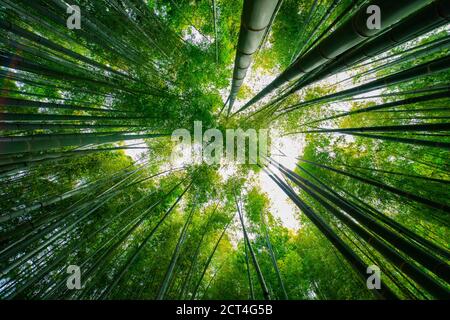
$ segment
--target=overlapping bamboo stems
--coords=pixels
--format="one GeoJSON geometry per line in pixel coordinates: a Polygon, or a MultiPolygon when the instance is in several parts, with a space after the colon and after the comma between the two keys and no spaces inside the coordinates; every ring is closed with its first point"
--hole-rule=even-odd
{"type": "MultiPolygon", "coordinates": [[[[44,237],[45,235],[54,233],[53,230],[58,230],[58,228],[62,227],[57,233],[58,237],[63,236],[67,231],[64,227],[71,220],[76,224],[80,222],[80,219],[84,217],[83,210],[89,209],[89,208],[94,206],[100,201],[104,199],[107,201],[113,197],[117,196],[123,189],[118,192],[112,192],[108,193],[104,196],[97,196],[92,200],[85,202],[71,210],[69,208],[65,210],[68,212],[62,212],[56,216],[50,216],[50,218],[31,225],[32,229],[32,232],[22,236],[18,233],[13,233],[17,238],[2,250],[2,259],[5,259],[27,248],[31,244],[44,237]]],[[[19,261],[21,261],[25,258],[20,257],[19,261]]],[[[16,264],[20,262],[15,261],[16,264]]]]}
{"type": "MultiPolygon", "coordinates": [[[[28,31],[28,34],[23,28],[10,26],[3,26],[9,28],[9,30],[13,32],[20,33],[21,36],[25,36],[35,41],[39,42],[40,45],[44,44],[49,45],[55,50],[63,51],[65,55],[66,54],[72,55],[72,58],[80,58],[80,55],[72,53],[70,50],[65,50],[61,46],[56,44],[52,44],[51,41],[40,41],[44,38],[37,36],[32,36],[28,31]]],[[[40,14],[42,10],[38,5],[29,4],[35,8],[40,14]]],[[[127,58],[129,57],[129,49],[134,47],[132,46],[128,46],[127,54],[123,54],[122,57],[127,58]]],[[[56,19],[56,21],[60,22],[54,14],[46,13],[52,19],[56,19]]],[[[96,63],[89,59],[85,58],[83,62],[88,62],[95,65],[96,63]]],[[[94,30],[98,31],[98,28],[95,28],[94,25],[90,24],[88,18],[88,26],[93,28],[94,30]]],[[[61,6],[62,2],[56,2],[62,8],[66,6],[64,5],[61,6]]],[[[155,75],[160,76],[161,74],[160,72],[156,72],[155,68],[155,75]]],[[[97,36],[102,33],[93,32],[90,34],[96,34],[97,36]]],[[[13,6],[14,9],[21,11],[17,6],[13,6]]],[[[130,33],[131,36],[138,34],[136,33],[130,33]]],[[[109,41],[115,37],[108,37],[109,41]]],[[[167,47],[167,39],[165,39],[165,44],[167,47]]],[[[99,45],[104,45],[105,43],[104,41],[99,45]]],[[[27,14],[30,15],[32,11],[27,14]]],[[[128,18],[129,16],[127,13],[126,15],[128,18]]],[[[117,42],[115,47],[117,48],[117,42]]],[[[98,67],[98,64],[95,66],[98,67]]]]}
{"type": "MultiPolygon", "coordinates": [[[[402,56],[386,63],[379,64],[378,66],[369,68],[368,70],[361,72],[332,84],[334,85],[341,85],[347,83],[351,80],[355,79],[359,79],[363,77],[374,73],[380,70],[389,68],[405,62],[412,61],[417,58],[436,53],[444,51],[450,46],[450,36],[446,36],[441,39],[437,39],[431,43],[426,46],[425,48],[421,49],[415,50],[411,53],[405,54],[408,50],[403,51],[402,56]]],[[[416,47],[422,47],[424,45],[420,45],[416,47]]],[[[384,59],[382,60],[387,60],[387,57],[384,59]]],[[[412,49],[417,49],[415,47],[412,49]]]]}
{"type": "Polygon", "coordinates": [[[426,2],[420,1],[398,1],[394,3],[390,1],[378,1],[375,3],[369,3],[363,6],[351,17],[304,55],[298,59],[271,83],[261,91],[236,112],[241,112],[277,88],[289,81],[293,80],[301,75],[305,75],[337,57],[341,54],[361,43],[365,40],[380,34],[380,33],[396,23],[427,4],[426,2]],[[381,29],[368,29],[366,22],[367,16],[366,11],[367,7],[372,4],[376,4],[384,14],[383,23],[381,29]],[[335,41],[340,38],[344,41],[335,41]]]}
{"type": "Polygon", "coordinates": [[[163,223],[179,202],[182,198],[184,194],[188,191],[192,184],[192,180],[174,203],[165,213],[140,244],[122,267],[115,277],[113,282],[101,293],[101,298],[107,298],[112,292],[126,273],[150,239],[163,223]]]}
{"type": "MultiPolygon", "coordinates": [[[[378,94],[363,96],[365,97],[357,96],[351,96],[337,100],[326,102],[331,104],[334,103],[362,100],[366,100],[378,98],[392,97],[401,96],[401,97],[405,96],[421,94],[444,91],[448,90],[450,88],[445,84],[438,84],[433,86],[424,88],[419,88],[412,90],[397,91],[378,94]]],[[[247,115],[245,119],[247,120],[256,116],[258,114],[260,119],[269,118],[278,110],[282,103],[285,96],[281,97],[278,97],[273,100],[264,106],[260,108],[254,112],[247,115]]]]}
{"type": "MultiPolygon", "coordinates": [[[[301,182],[312,190],[323,196],[333,200],[337,205],[363,224],[367,226],[371,231],[377,233],[386,240],[397,246],[397,248],[405,248],[402,250],[407,250],[410,255],[418,261],[427,267],[443,279],[449,282],[449,278],[446,274],[448,270],[446,271],[449,267],[441,260],[427,251],[411,243],[391,232],[378,223],[376,219],[366,216],[356,207],[350,204],[340,196],[334,193],[328,193],[318,186],[283,167],[282,166],[283,171],[289,174],[289,177],[301,182]]],[[[425,238],[422,242],[426,243],[425,238]]],[[[385,218],[385,221],[390,219],[385,218]]]]}
{"type": "Polygon", "coordinates": [[[196,297],[201,284],[206,273],[217,249],[223,237],[226,233],[227,230],[234,218],[234,215],[225,226],[214,246],[213,249],[209,255],[203,268],[199,278],[197,281],[195,286],[192,292],[191,299],[193,301],[196,297]]]}
{"type": "MultiPolygon", "coordinates": [[[[82,261],[79,268],[83,268],[86,278],[85,282],[89,284],[79,293],[75,296],[86,298],[89,294],[91,289],[96,283],[93,279],[99,274],[103,272],[102,267],[104,265],[110,260],[117,249],[142,223],[148,219],[153,210],[178,188],[183,181],[181,181],[174,186],[161,198],[154,202],[145,210],[130,221],[127,221],[126,225],[121,228],[118,232],[114,232],[112,237],[111,237],[106,241],[87,258],[82,261]]],[[[44,297],[46,298],[57,295],[62,296],[68,294],[67,289],[61,292],[58,292],[66,281],[64,276],[57,284],[46,293],[44,297]]],[[[110,220],[99,230],[101,230],[111,222],[110,220]]]]}
{"type": "Polygon", "coordinates": [[[418,248],[402,238],[395,235],[395,233],[390,233],[380,225],[376,226],[376,222],[373,220],[369,227],[370,232],[365,230],[346,215],[342,214],[340,210],[336,209],[332,204],[337,206],[349,214],[360,223],[367,226],[368,220],[364,214],[358,214],[358,211],[349,206],[343,201],[328,194],[307,180],[300,177],[282,166],[281,167],[282,172],[288,176],[294,183],[308,194],[340,220],[350,227],[356,233],[367,241],[372,246],[379,251],[388,259],[395,264],[412,278],[436,297],[442,298],[448,295],[448,289],[403,257],[379,239],[371,234],[372,231],[379,235],[381,239],[387,240],[398,248],[401,246],[406,246],[401,250],[418,260],[440,276],[445,278],[446,272],[440,272],[444,269],[440,270],[441,266],[445,268],[446,264],[438,261],[433,257],[422,258],[423,254],[428,255],[426,251],[422,251],[419,255],[414,253],[418,248]],[[431,260],[436,260],[432,264],[431,260]],[[328,202],[324,199],[331,200],[328,202]]]}
{"type": "MultiPolygon", "coordinates": [[[[366,275],[367,265],[353,250],[350,246],[346,244],[320,216],[318,216],[316,212],[301,199],[299,197],[289,185],[282,180],[269,168],[264,168],[264,170],[270,177],[302,211],[332,244],[346,259],[351,266],[356,270],[359,277],[364,283],[366,280],[366,275]]],[[[397,299],[396,295],[384,284],[382,284],[381,289],[374,292],[376,294],[385,299],[397,299]]]]}
{"type": "Polygon", "coordinates": [[[323,169],[329,170],[336,173],[344,175],[362,182],[376,187],[391,193],[428,206],[439,210],[438,213],[443,214],[450,211],[448,206],[423,197],[422,196],[404,191],[381,182],[374,179],[371,179],[356,175],[346,171],[341,170],[325,165],[301,158],[299,160],[313,165],[323,169]]]}
{"type": "Polygon", "coordinates": [[[140,170],[144,167],[142,166],[132,171],[126,171],[117,175],[116,173],[110,177],[100,179],[96,181],[83,184],[74,189],[68,191],[51,198],[47,199],[39,199],[40,201],[26,206],[23,208],[12,208],[6,213],[2,213],[0,221],[3,222],[20,216],[49,206],[78,195],[84,193],[94,190],[98,187],[112,180],[115,183],[115,178],[123,178],[117,183],[107,191],[111,190],[140,170]]]}
{"type": "MultiPolygon", "coordinates": [[[[448,5],[445,1],[439,0],[433,2],[407,17],[391,28],[389,28],[379,35],[374,38],[370,38],[354,48],[344,53],[320,67],[305,75],[303,79],[299,80],[295,87],[294,91],[307,85],[331,75],[338,73],[363,61],[371,58],[428,32],[444,25],[448,22],[448,5]]],[[[427,51],[431,54],[434,50],[431,46],[427,51]]],[[[397,61],[398,63],[408,59],[406,59],[397,61]]]]}
{"type": "Polygon", "coordinates": [[[271,299],[270,294],[268,290],[266,282],[263,275],[256,256],[248,236],[240,206],[235,194],[234,194],[237,210],[241,224],[243,232],[244,238],[244,240],[246,243],[251,256],[253,265],[257,274],[258,280],[261,287],[262,292],[264,299],[269,300],[271,299]]]}
{"type": "Polygon", "coordinates": [[[336,162],[340,165],[346,167],[355,169],[355,172],[361,174],[361,171],[358,169],[361,169],[365,171],[369,171],[373,173],[389,174],[392,178],[393,177],[397,176],[410,178],[420,180],[427,182],[435,183],[448,184],[450,183],[450,180],[442,179],[435,178],[426,176],[409,174],[401,172],[387,170],[379,169],[371,167],[364,167],[353,165],[348,164],[340,162],[336,162]]]}
{"type": "Polygon", "coordinates": [[[210,231],[209,228],[213,220],[212,218],[216,215],[216,212],[219,204],[218,200],[213,211],[208,218],[204,225],[202,234],[200,240],[197,244],[195,251],[190,261],[189,268],[185,277],[181,288],[178,297],[179,299],[183,299],[191,281],[191,279],[196,269],[198,263],[198,259],[206,234],[210,231]]]}
{"type": "Polygon", "coordinates": [[[245,261],[247,278],[248,282],[249,290],[249,294],[248,296],[250,300],[255,300],[255,296],[253,282],[251,274],[250,266],[249,261],[248,251],[247,244],[247,243],[244,239],[244,257],[245,261]]]}
{"type": "Polygon", "coordinates": [[[265,216],[263,212],[261,212],[261,222],[262,226],[261,226],[264,232],[264,236],[267,248],[268,248],[271,259],[272,264],[277,276],[278,281],[283,293],[283,298],[288,301],[288,296],[285,287],[278,265],[276,257],[274,252],[272,246],[269,235],[268,228],[268,227],[265,220],[265,216]]]}
{"type": "Polygon", "coordinates": [[[163,280],[160,288],[156,297],[157,300],[163,300],[166,294],[169,284],[172,279],[174,270],[177,263],[178,258],[180,254],[180,250],[186,238],[187,230],[192,220],[192,218],[196,208],[196,203],[194,203],[190,212],[187,217],[184,225],[179,237],[174,251],[169,265],[163,280]]]}
{"type": "MultiPolygon", "coordinates": [[[[306,51],[308,50],[308,45],[312,38],[314,40],[314,35],[318,32],[320,24],[323,24],[331,16],[338,5],[340,4],[341,0],[334,0],[329,6],[323,16],[320,17],[317,22],[309,33],[309,35],[303,40],[305,34],[307,23],[304,23],[305,27],[302,32],[302,36],[299,39],[299,44],[293,54],[290,63],[293,62],[306,51]]],[[[317,38],[318,39],[322,38],[319,35],[317,38]]],[[[306,21],[311,20],[307,18],[306,21]]],[[[339,21],[339,19],[334,21],[339,21]]],[[[345,9],[343,12],[345,13],[345,9]]],[[[333,25],[333,23],[330,24],[333,25]]],[[[326,29],[325,32],[326,34],[326,29]]]]}
{"type": "MultiPolygon", "coordinates": [[[[281,95],[267,105],[257,111],[257,113],[267,108],[272,107],[269,113],[273,113],[277,108],[274,106],[279,103],[298,90],[318,80],[336,73],[353,66],[359,62],[372,57],[398,45],[399,45],[446,23],[448,19],[442,16],[446,10],[442,9],[445,5],[443,1],[430,3],[430,5],[420,10],[384,33],[367,43],[365,42],[357,48],[343,54],[334,60],[320,68],[318,68],[293,85],[281,95]],[[419,25],[416,24],[419,20],[419,25]]],[[[409,57],[404,57],[393,61],[391,65],[395,65],[411,58],[415,55],[420,55],[416,52],[409,57]]],[[[421,55],[431,53],[439,47],[437,42],[435,47],[431,47],[420,52],[421,55]]]]}
{"type": "Polygon", "coordinates": [[[359,86],[331,94],[318,98],[292,105],[284,108],[278,113],[283,114],[311,104],[322,103],[326,101],[336,100],[355,95],[358,95],[395,84],[401,83],[422,77],[431,75],[448,70],[450,67],[450,56],[445,56],[440,58],[427,62],[421,64],[399,72],[381,78],[359,86]]]}
{"type": "MultiPolygon", "coordinates": [[[[385,109],[408,105],[423,102],[433,101],[439,99],[450,98],[450,91],[444,91],[442,92],[434,93],[395,101],[363,108],[346,112],[340,113],[336,115],[315,120],[300,124],[301,126],[305,126],[324,121],[338,119],[338,118],[357,114],[369,112],[377,111],[385,109]]],[[[413,111],[417,109],[410,109],[413,111]]],[[[395,109],[391,110],[395,112],[395,109]]]]}
{"type": "MultiPolygon", "coordinates": [[[[68,258],[68,256],[77,250],[81,249],[86,242],[99,233],[104,230],[113,222],[146,199],[146,196],[137,201],[132,203],[127,207],[114,216],[114,218],[109,220],[98,229],[91,233],[85,238],[81,239],[61,254],[58,254],[56,259],[49,264],[48,261],[44,261],[45,267],[36,274],[30,275],[27,271],[27,274],[30,280],[25,282],[24,284],[18,287],[15,284],[14,293],[14,297],[20,295],[24,291],[34,284],[39,281],[51,271],[55,269],[61,262],[68,258]]],[[[155,192],[151,192],[148,196],[150,196],[155,192]]],[[[85,260],[87,260],[94,255],[92,255],[85,260]]],[[[44,260],[45,255],[41,260],[44,260]]]]}
{"type": "MultiPolygon", "coordinates": [[[[123,244],[137,228],[145,222],[149,218],[149,214],[153,213],[153,210],[173,193],[185,180],[185,179],[175,185],[161,197],[153,203],[141,213],[130,221],[127,221],[126,225],[116,233],[98,249],[96,251],[94,255],[101,254],[92,262],[88,259],[83,261],[81,265],[83,266],[87,265],[87,269],[84,273],[87,279],[86,281],[88,284],[84,290],[75,296],[82,297],[87,297],[89,294],[91,289],[96,283],[93,279],[103,272],[102,266],[110,261],[119,246],[123,244]],[[119,240],[114,242],[117,237],[119,240]]],[[[60,293],[60,295],[64,295],[66,293],[60,293]]],[[[60,287],[63,284],[59,284],[60,287]]]]}
{"type": "Polygon", "coordinates": [[[14,174],[21,170],[27,169],[50,162],[57,162],[66,159],[73,159],[74,157],[78,157],[90,154],[101,152],[105,152],[123,150],[145,150],[149,147],[142,147],[122,146],[119,147],[102,148],[98,148],[83,150],[77,150],[61,152],[57,152],[41,154],[30,154],[20,157],[12,157],[0,159],[0,178],[5,175],[9,175],[14,174]]]}
{"type": "Polygon", "coordinates": [[[318,4],[318,0],[313,0],[313,4],[312,5],[309,9],[309,11],[303,24],[304,28],[301,31],[297,45],[295,45],[295,49],[290,62],[291,63],[296,60],[297,56],[297,52],[299,52],[302,44],[308,40],[304,41],[303,41],[306,31],[307,27],[309,27],[311,19],[316,12],[317,4],[318,4]]]}
{"type": "MultiPolygon", "coordinates": [[[[115,197],[127,191],[130,187],[135,186],[149,180],[168,173],[172,173],[181,169],[174,169],[172,170],[166,170],[142,179],[137,179],[137,177],[130,183],[124,186],[120,186],[136,172],[134,172],[104,191],[96,194],[93,199],[89,200],[85,197],[81,198],[83,201],[80,206],[76,203],[62,212],[58,211],[56,215],[49,213],[43,216],[40,216],[38,220],[34,219],[29,223],[22,224],[15,228],[13,233],[16,239],[15,241],[8,244],[1,252],[1,258],[4,259],[13,255],[18,250],[26,248],[27,246],[58,227],[66,222],[65,218],[73,216],[77,219],[78,213],[104,199],[110,197],[115,197]],[[23,227],[25,227],[25,231],[30,228],[32,232],[27,234],[21,238],[21,232],[23,227]],[[44,227],[41,231],[40,227],[44,227]],[[36,229],[39,233],[35,233],[36,229]]],[[[96,189],[91,188],[90,192],[96,192],[96,189]]]]}
{"type": "MultiPolygon", "coordinates": [[[[319,186],[336,196],[344,200],[344,197],[330,187],[332,186],[337,189],[349,197],[346,202],[357,209],[365,212],[369,215],[385,224],[397,232],[413,240],[422,246],[427,250],[447,259],[450,259],[450,253],[444,249],[442,247],[407,228],[386,215],[345,189],[333,183],[332,180],[328,179],[324,182],[312,173],[303,166],[298,165],[297,167],[303,172],[313,179],[319,186]],[[350,200],[349,198],[356,200],[354,201],[350,200]]],[[[322,180],[324,180],[323,175],[322,180]]]]}
{"type": "Polygon", "coordinates": [[[405,137],[384,135],[384,133],[397,132],[406,133],[419,131],[428,133],[437,132],[447,132],[450,130],[450,126],[446,123],[423,123],[421,124],[414,124],[398,125],[384,126],[362,127],[349,128],[329,129],[313,129],[296,132],[299,133],[336,133],[352,135],[378,139],[383,140],[409,144],[423,146],[446,149],[450,149],[450,143],[432,140],[423,140],[405,137]],[[374,132],[383,133],[382,135],[378,134],[364,133],[366,132],[374,132]]]}
{"type": "MultiPolygon", "coordinates": [[[[329,25],[324,24],[326,26],[318,36],[309,44],[305,42],[305,45],[294,61],[299,60],[297,59],[310,50],[328,34],[329,34],[331,30],[336,29],[343,23],[347,20],[347,16],[351,15],[359,9],[368,0],[351,0],[333,20],[329,25]]],[[[319,31],[319,29],[316,29],[315,32],[319,31]]],[[[311,39],[313,39],[311,34],[311,39]]]]}

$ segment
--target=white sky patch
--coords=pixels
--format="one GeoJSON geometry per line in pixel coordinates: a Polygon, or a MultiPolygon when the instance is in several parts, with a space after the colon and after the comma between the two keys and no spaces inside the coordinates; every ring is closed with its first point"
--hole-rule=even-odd
{"type": "MultiPolygon", "coordinates": [[[[246,177],[248,181],[256,181],[263,192],[267,193],[271,204],[270,211],[275,217],[279,218],[284,226],[295,231],[299,229],[300,225],[298,221],[298,210],[288,197],[264,172],[260,172],[253,180],[251,176],[246,177]]],[[[273,158],[281,163],[288,168],[294,170],[296,163],[296,158],[301,155],[304,145],[303,136],[293,136],[279,137],[277,132],[276,136],[272,138],[272,150],[273,158]],[[278,149],[282,150],[287,156],[276,156],[280,154],[278,149]]],[[[179,144],[176,151],[177,155],[168,162],[169,166],[179,167],[192,164],[194,151],[193,148],[199,148],[200,144],[179,144]]],[[[219,172],[225,183],[231,176],[235,175],[238,168],[238,164],[228,162],[225,157],[222,157],[219,172]]]]}
{"type": "Polygon", "coordinates": [[[236,173],[237,169],[236,165],[227,161],[223,158],[222,158],[220,167],[218,171],[224,181],[227,181],[229,177],[233,176],[236,173]]]}
{"type": "MultiPolygon", "coordinates": [[[[270,210],[273,216],[280,219],[284,227],[297,231],[301,227],[298,218],[299,210],[282,190],[272,180],[267,174],[261,171],[256,180],[259,184],[259,186],[263,192],[267,193],[271,203],[270,210]]],[[[296,158],[301,156],[305,143],[303,137],[298,135],[292,136],[279,137],[277,133],[272,130],[272,148],[271,153],[274,159],[293,171],[297,162],[296,158]],[[281,154],[278,150],[279,148],[287,157],[280,157],[275,155],[281,154]]],[[[244,84],[252,89],[254,95],[272,82],[280,72],[277,68],[269,73],[262,73],[260,68],[253,68],[253,64],[249,70],[245,79],[244,84]]],[[[242,107],[247,101],[247,99],[241,100],[237,99],[234,104],[233,111],[235,111],[242,107]]],[[[221,174],[226,176],[230,168],[225,168],[221,174]]],[[[225,91],[222,99],[225,101],[229,92],[225,91]]],[[[270,98],[271,94],[266,98],[270,98]]]]}
{"type": "Polygon", "coordinates": [[[146,152],[145,151],[147,146],[144,140],[140,139],[136,139],[138,140],[128,140],[124,141],[124,145],[127,146],[131,146],[134,148],[132,149],[124,149],[125,154],[131,157],[135,162],[142,158],[142,154],[146,152]],[[143,147],[138,149],[137,148],[137,147],[143,147]]]}
{"type": "Polygon", "coordinates": [[[170,158],[166,163],[168,168],[189,166],[195,164],[198,159],[194,158],[202,154],[202,149],[200,144],[196,142],[187,143],[186,144],[184,140],[183,143],[177,143],[171,154],[170,158]]]}
{"type": "Polygon", "coordinates": [[[370,97],[380,95],[384,92],[383,91],[382,89],[376,89],[378,90],[369,91],[369,92],[358,95],[355,95],[354,98],[360,99],[367,98],[371,98],[369,99],[378,104],[384,103],[381,97],[370,97]]]}
{"type": "MultiPolygon", "coordinates": [[[[259,184],[262,190],[268,194],[271,204],[270,210],[273,215],[281,220],[283,226],[296,231],[300,228],[300,224],[298,220],[299,211],[294,204],[289,198],[267,174],[261,171],[259,177],[259,184]]],[[[272,138],[272,143],[271,154],[273,154],[272,158],[291,170],[295,169],[297,161],[296,158],[301,156],[305,144],[303,136],[287,136],[272,138]],[[287,157],[279,156],[280,153],[279,148],[287,157]]]]}
{"type": "Polygon", "coordinates": [[[202,47],[210,45],[213,41],[213,38],[209,36],[206,36],[200,33],[197,29],[192,26],[190,26],[185,30],[183,32],[183,40],[191,43],[198,46],[202,47]]]}
{"type": "MultiPolygon", "coordinates": [[[[277,186],[267,174],[261,171],[256,180],[263,192],[267,193],[271,203],[270,210],[273,216],[280,219],[284,227],[297,231],[301,227],[298,218],[299,211],[286,194],[277,186]]],[[[271,153],[274,159],[290,169],[294,169],[297,161],[294,159],[301,155],[303,151],[304,143],[303,137],[298,135],[294,136],[279,137],[277,133],[272,130],[272,148],[271,153]],[[280,154],[277,148],[283,151],[287,157],[282,157],[274,156],[280,154]]],[[[263,73],[261,69],[255,68],[251,65],[245,79],[244,84],[252,89],[254,95],[272,82],[281,71],[277,69],[263,73]]],[[[224,179],[235,171],[231,165],[227,167],[221,167],[220,172],[224,179]]],[[[247,98],[243,100],[237,99],[233,106],[233,112],[242,107],[247,102],[247,98]]],[[[222,96],[224,102],[227,98],[230,90],[223,90],[222,96]]],[[[270,94],[265,98],[269,99],[274,94],[270,94]]]]}

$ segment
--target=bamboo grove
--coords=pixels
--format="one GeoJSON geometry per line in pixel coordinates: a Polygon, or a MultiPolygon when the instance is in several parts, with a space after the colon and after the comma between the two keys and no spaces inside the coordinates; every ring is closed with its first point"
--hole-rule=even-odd
{"type": "Polygon", "coordinates": [[[439,0],[95,0],[0,0],[0,299],[444,299],[450,297],[449,106],[450,80],[450,1],[439,0]],[[269,128],[271,152],[255,165],[177,163],[169,160],[175,145],[170,136],[178,127],[193,131],[194,121],[202,121],[203,128],[269,128]],[[367,267],[374,265],[381,270],[381,289],[367,289],[367,267]],[[283,195],[299,227],[287,226],[283,219],[285,207],[277,208],[273,199],[283,195]],[[76,265],[81,269],[81,288],[73,290],[67,286],[68,266],[76,265]],[[368,8],[375,5],[381,10],[381,27],[370,29],[366,23],[368,8]],[[81,28],[67,28],[68,6],[80,7],[81,28]],[[271,195],[262,189],[261,176],[276,189],[271,195]],[[274,136],[289,143],[277,146],[274,136]],[[301,144],[300,153],[289,150],[301,144]]]}

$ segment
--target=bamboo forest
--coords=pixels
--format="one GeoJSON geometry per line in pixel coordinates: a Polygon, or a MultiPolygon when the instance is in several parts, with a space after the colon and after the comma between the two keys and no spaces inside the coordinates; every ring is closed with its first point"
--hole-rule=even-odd
{"type": "Polygon", "coordinates": [[[0,300],[393,300],[441,300],[450,298],[450,24],[450,0],[0,0],[0,300]],[[184,132],[193,143],[187,143],[173,132],[184,132]],[[247,159],[244,163],[232,159],[235,152],[247,159]],[[208,149],[215,161],[202,161],[208,149]],[[257,154],[248,146],[257,139],[257,154]]]}

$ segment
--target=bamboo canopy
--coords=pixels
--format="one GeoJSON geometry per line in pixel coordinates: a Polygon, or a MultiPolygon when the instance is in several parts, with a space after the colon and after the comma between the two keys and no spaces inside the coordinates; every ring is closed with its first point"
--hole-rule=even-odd
{"type": "MultiPolygon", "coordinates": [[[[449,233],[450,191],[450,69],[449,0],[246,0],[152,1],[130,0],[72,0],[81,10],[81,29],[67,28],[68,5],[66,0],[0,0],[0,299],[193,299],[447,299],[450,295],[449,233]],[[269,135],[269,153],[259,152],[255,164],[238,164],[213,145],[231,132],[227,129],[247,131],[243,146],[233,138],[233,150],[252,157],[246,150],[253,129],[269,135]],[[232,110],[252,63],[264,77],[278,70],[272,83],[251,98],[239,111],[232,110]],[[372,4],[381,8],[381,29],[372,29],[366,24],[372,4]],[[78,266],[81,273],[81,289],[71,289],[68,266],[78,266]],[[199,149],[202,155],[211,151],[221,161],[212,164],[192,160],[199,149]],[[381,288],[369,289],[368,271],[379,268],[381,288]],[[190,142],[193,153],[178,156],[177,141],[190,142]],[[267,103],[261,99],[277,92],[267,103]],[[196,121],[202,122],[201,138],[196,121]],[[287,206],[279,205],[284,196],[287,206]],[[222,94],[229,92],[226,103],[222,94]]],[[[256,87],[247,86],[246,95],[256,87]]]]}

